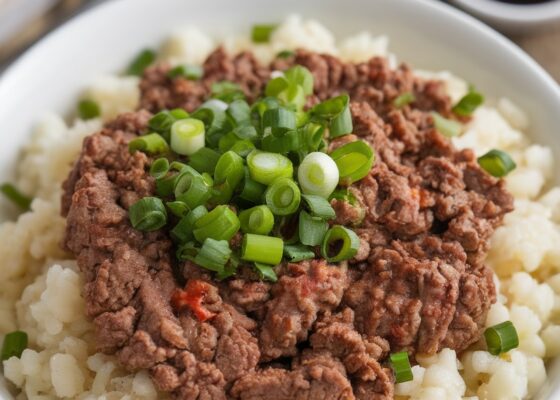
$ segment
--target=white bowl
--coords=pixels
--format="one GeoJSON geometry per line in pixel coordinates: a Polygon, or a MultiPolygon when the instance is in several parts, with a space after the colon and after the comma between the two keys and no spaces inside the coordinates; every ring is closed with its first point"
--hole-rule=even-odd
{"type": "MultiPolygon", "coordinates": [[[[73,108],[80,89],[100,73],[120,70],[139,49],[158,44],[172,28],[192,24],[219,36],[248,29],[254,23],[279,21],[293,12],[318,19],[340,36],[365,30],[388,34],[391,39],[391,48],[400,58],[419,68],[436,70],[449,69],[473,83],[489,97],[508,96],[528,112],[532,121],[531,134],[534,140],[551,146],[560,161],[560,88],[544,70],[521,50],[499,34],[467,15],[439,2],[424,0],[288,0],[265,3],[261,0],[210,0],[194,3],[183,0],[119,0],[106,3],[72,20],[51,34],[21,57],[0,79],[0,181],[10,179],[18,151],[28,138],[36,116],[48,110],[64,113],[73,108]]],[[[549,379],[539,398],[550,399],[559,397],[560,364],[555,362],[549,372],[549,379]]]]}
{"type": "Polygon", "coordinates": [[[560,21],[560,0],[554,0],[542,3],[528,4],[516,4],[500,2],[495,0],[450,0],[450,2],[455,4],[472,14],[485,21],[489,24],[504,32],[511,34],[530,33],[528,32],[543,30],[560,21]]]}

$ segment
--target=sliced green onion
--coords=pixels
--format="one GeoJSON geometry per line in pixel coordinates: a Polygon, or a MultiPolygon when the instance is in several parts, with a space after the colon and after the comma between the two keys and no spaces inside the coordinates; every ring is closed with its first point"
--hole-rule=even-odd
{"type": "Polygon", "coordinates": [[[328,229],[328,223],[323,219],[318,217],[314,217],[310,215],[305,211],[301,210],[299,217],[299,237],[302,244],[310,246],[315,246],[321,244],[326,233],[328,229]]]}
{"type": "Polygon", "coordinates": [[[493,149],[488,152],[482,156],[478,158],[478,162],[481,167],[487,172],[491,175],[495,177],[503,177],[516,168],[516,164],[513,160],[508,154],[504,152],[499,150],[493,149]]]}
{"type": "Polygon", "coordinates": [[[299,242],[299,213],[295,213],[290,215],[276,218],[276,222],[275,226],[273,230],[273,236],[276,236],[282,238],[286,244],[295,244],[299,242]]]}
{"type": "Polygon", "coordinates": [[[269,208],[263,204],[243,211],[239,214],[239,218],[241,226],[241,230],[245,233],[250,233],[262,235],[266,235],[270,233],[274,225],[274,216],[269,208]]]}
{"type": "Polygon", "coordinates": [[[325,219],[333,219],[336,215],[334,210],[330,204],[328,200],[320,196],[303,194],[302,197],[308,210],[309,210],[312,216],[319,217],[325,219]]]}
{"type": "Polygon", "coordinates": [[[329,122],[329,134],[331,138],[333,138],[347,134],[352,132],[353,128],[352,120],[349,106],[350,100],[348,95],[341,95],[327,100],[314,106],[311,110],[311,114],[316,118],[321,120],[325,120],[329,122]]]}
{"type": "Polygon", "coordinates": [[[143,74],[145,69],[154,62],[156,58],[156,54],[153,50],[149,49],[145,49],[136,56],[130,64],[127,70],[127,75],[132,75],[139,76],[143,74]]]}
{"type": "Polygon", "coordinates": [[[169,78],[173,79],[178,77],[182,77],[188,80],[198,80],[202,77],[204,72],[202,66],[192,65],[180,65],[171,69],[167,74],[169,78]]]}
{"type": "Polygon", "coordinates": [[[301,86],[303,90],[305,97],[313,93],[313,87],[314,81],[312,73],[306,68],[300,65],[296,65],[284,71],[284,75],[288,82],[301,86]]]}
{"type": "Polygon", "coordinates": [[[268,185],[277,179],[282,177],[291,178],[293,175],[293,166],[291,161],[286,157],[280,154],[258,151],[254,151],[248,155],[247,162],[251,178],[256,181],[265,185],[268,185]]]}
{"type": "Polygon", "coordinates": [[[357,200],[353,193],[347,188],[341,188],[334,191],[329,198],[329,200],[337,199],[338,200],[345,201],[352,205],[356,204],[357,200]]]}
{"type": "Polygon", "coordinates": [[[251,203],[256,204],[262,203],[264,194],[267,187],[251,178],[247,168],[246,167],[245,172],[244,180],[242,181],[242,185],[239,197],[251,203]]]}
{"type": "Polygon", "coordinates": [[[265,90],[265,96],[277,97],[281,92],[285,90],[289,87],[290,83],[285,76],[279,76],[270,80],[267,84],[265,90]]]}
{"type": "Polygon", "coordinates": [[[460,99],[458,103],[451,110],[456,114],[462,116],[468,116],[472,115],[475,110],[484,102],[484,97],[481,93],[477,92],[474,87],[470,87],[468,93],[460,99]]]}
{"type": "Polygon", "coordinates": [[[390,361],[395,375],[396,383],[401,383],[413,380],[413,374],[409,359],[407,352],[400,352],[398,353],[392,353],[390,356],[390,361]]]}
{"type": "Polygon", "coordinates": [[[162,178],[156,179],[156,194],[161,197],[167,197],[173,194],[174,189],[175,185],[178,175],[176,174],[172,174],[162,178]]]}
{"type": "Polygon", "coordinates": [[[506,321],[497,325],[487,328],[484,333],[485,338],[489,354],[498,355],[509,351],[519,346],[519,338],[515,327],[511,321],[506,321]]]}
{"type": "Polygon", "coordinates": [[[294,245],[290,245],[288,244],[284,246],[284,256],[288,261],[293,262],[297,262],[309,259],[315,258],[315,254],[313,250],[306,246],[300,244],[294,245]]]}
{"type": "Polygon", "coordinates": [[[296,120],[296,116],[294,112],[285,108],[279,107],[281,108],[270,109],[265,111],[263,115],[263,128],[266,132],[270,131],[273,135],[281,135],[287,131],[295,129],[297,127],[296,120]]]}
{"type": "Polygon", "coordinates": [[[312,152],[306,156],[300,165],[298,171],[298,181],[304,193],[307,194],[320,196],[327,199],[339,183],[339,168],[337,163],[327,154],[319,152],[312,152]]]}
{"type": "Polygon", "coordinates": [[[202,176],[195,171],[187,171],[180,173],[175,182],[174,193],[176,200],[184,202],[191,210],[198,206],[205,204],[212,195],[211,188],[202,176]]]}
{"type": "Polygon", "coordinates": [[[270,134],[264,137],[261,142],[261,146],[263,150],[274,153],[287,154],[290,152],[295,151],[302,149],[301,136],[299,130],[290,130],[292,131],[285,132],[282,136],[278,136],[270,134]]]}
{"type": "Polygon", "coordinates": [[[258,133],[255,127],[251,125],[244,125],[242,126],[237,126],[233,131],[234,135],[240,139],[242,139],[254,141],[258,137],[258,133]]]}
{"type": "Polygon", "coordinates": [[[433,118],[435,129],[443,135],[449,138],[459,136],[461,133],[463,128],[462,124],[456,121],[449,119],[445,118],[436,112],[431,112],[433,118]]]}
{"type": "Polygon", "coordinates": [[[194,263],[206,269],[217,272],[222,272],[232,253],[228,243],[226,240],[215,240],[211,238],[206,238],[200,250],[194,259],[194,263]]]}
{"type": "Polygon", "coordinates": [[[273,268],[273,266],[261,263],[255,262],[254,264],[260,279],[267,280],[267,281],[276,282],[278,278],[273,268]]]}
{"type": "Polygon", "coordinates": [[[249,234],[250,233],[244,235],[242,245],[241,254],[241,258],[246,261],[251,261],[271,265],[276,265],[280,263],[282,258],[284,242],[280,238],[261,235],[249,234]]]}
{"type": "Polygon", "coordinates": [[[207,238],[212,238],[216,240],[230,240],[240,228],[240,223],[236,214],[227,205],[219,205],[207,214],[200,218],[195,223],[195,228],[193,233],[197,241],[202,243],[207,238]]]}
{"type": "MultiPolygon", "coordinates": [[[[278,94],[278,98],[288,107],[297,111],[301,110],[304,108],[306,101],[305,93],[301,85],[290,84],[287,89],[278,94]]],[[[300,114],[296,113],[296,127],[303,123],[300,118],[308,114],[300,114]]]]}
{"type": "Polygon", "coordinates": [[[138,137],[130,141],[128,146],[130,153],[134,153],[136,151],[140,151],[150,155],[164,154],[169,151],[169,147],[166,141],[160,134],[156,133],[151,133],[146,135],[138,137]]]}
{"type": "Polygon", "coordinates": [[[7,334],[4,338],[1,355],[1,360],[3,361],[7,360],[12,357],[20,358],[23,351],[27,348],[28,344],[28,336],[26,332],[20,331],[15,331],[7,334]]]}
{"type": "Polygon", "coordinates": [[[277,58],[286,59],[294,56],[295,54],[295,52],[291,50],[282,50],[284,51],[280,51],[276,56],[277,58]]]}
{"type": "Polygon", "coordinates": [[[214,174],[214,180],[217,185],[227,181],[231,189],[234,190],[244,177],[245,172],[243,158],[233,151],[228,151],[220,157],[216,166],[214,174]]]}
{"type": "Polygon", "coordinates": [[[169,162],[167,158],[159,158],[154,161],[150,167],[150,175],[155,178],[158,179],[166,176],[169,170],[169,162]]]}
{"type": "Polygon", "coordinates": [[[243,99],[245,96],[242,90],[238,84],[228,81],[220,81],[212,84],[211,89],[211,97],[217,99],[221,100],[227,103],[230,103],[236,100],[243,99]]]}
{"type": "Polygon", "coordinates": [[[166,209],[161,199],[154,197],[144,197],[129,207],[129,216],[132,226],[136,229],[142,231],[153,231],[162,228],[167,222],[167,214],[166,209]]]}
{"type": "Polygon", "coordinates": [[[206,140],[211,147],[217,147],[218,142],[221,137],[232,130],[232,126],[226,114],[225,109],[227,109],[227,103],[217,99],[213,99],[207,101],[201,105],[201,107],[192,114],[192,117],[201,120],[205,123],[206,133],[206,140]]]}
{"type": "Polygon", "coordinates": [[[190,117],[190,114],[185,110],[181,108],[177,108],[169,111],[169,114],[176,120],[185,119],[190,117]]]}
{"type": "Polygon", "coordinates": [[[322,256],[329,262],[338,262],[350,259],[350,258],[354,257],[358,250],[360,245],[360,239],[355,233],[355,232],[340,225],[335,225],[327,231],[324,237],[321,249],[322,256]]]}
{"type": "Polygon", "coordinates": [[[414,102],[416,99],[413,93],[411,92],[406,92],[396,97],[393,101],[393,105],[397,108],[401,108],[409,104],[414,102]]]}
{"type": "Polygon", "coordinates": [[[220,153],[214,150],[207,147],[203,147],[190,156],[190,160],[189,165],[199,172],[202,173],[208,173],[213,174],[217,163],[220,157],[220,153]]]}
{"type": "Polygon", "coordinates": [[[191,118],[175,121],[171,128],[171,135],[170,144],[173,151],[178,154],[183,155],[191,155],[205,146],[205,127],[203,122],[197,119],[191,118]]]}
{"type": "Polygon", "coordinates": [[[337,165],[339,172],[339,180],[340,184],[347,186],[365,177],[370,171],[373,165],[375,158],[374,153],[370,145],[363,141],[360,140],[348,143],[334,150],[330,155],[337,165]]]}
{"type": "Polygon", "coordinates": [[[20,208],[25,211],[29,210],[33,199],[27,196],[22,193],[13,185],[9,183],[5,183],[0,186],[0,192],[9,200],[20,208]]]}
{"type": "Polygon", "coordinates": [[[239,139],[233,132],[229,132],[221,137],[218,143],[218,150],[223,153],[231,149],[231,148],[239,139]]]}
{"type": "Polygon", "coordinates": [[[230,103],[226,111],[226,113],[235,125],[246,125],[250,124],[251,120],[250,112],[251,113],[250,107],[246,101],[241,99],[239,99],[230,103]]]}
{"type": "Polygon", "coordinates": [[[276,215],[289,215],[295,213],[299,207],[301,199],[301,193],[299,188],[295,182],[288,178],[278,178],[268,188],[265,193],[265,197],[266,203],[272,212],[276,215]]]}
{"type": "Polygon", "coordinates": [[[215,278],[219,281],[221,281],[225,279],[235,275],[239,262],[236,257],[235,254],[232,254],[229,261],[225,266],[223,270],[216,273],[215,278]]]}
{"type": "Polygon", "coordinates": [[[148,122],[148,127],[153,131],[159,133],[168,141],[170,137],[170,131],[171,127],[176,120],[176,118],[172,115],[170,111],[165,110],[158,113],[151,118],[148,122]]]}
{"type": "Polygon", "coordinates": [[[166,206],[172,214],[179,218],[183,218],[185,216],[189,213],[190,209],[187,204],[181,201],[174,201],[172,202],[166,202],[166,206]]]}
{"type": "Polygon", "coordinates": [[[88,99],[82,99],[78,104],[78,113],[79,117],[83,120],[87,120],[99,117],[101,115],[101,111],[98,103],[92,100],[88,99]]]}
{"type": "Polygon", "coordinates": [[[251,38],[254,43],[268,43],[273,32],[277,27],[277,25],[265,24],[258,24],[253,26],[252,31],[251,38]]]}
{"type": "Polygon", "coordinates": [[[247,157],[252,151],[256,149],[255,145],[251,141],[247,140],[239,140],[229,149],[242,157],[247,157]]]}
{"type": "Polygon", "coordinates": [[[179,246],[176,252],[176,256],[179,261],[182,261],[193,260],[199,252],[199,248],[197,247],[196,243],[195,243],[191,241],[188,242],[183,244],[179,246]]]}
{"type": "Polygon", "coordinates": [[[180,220],[177,224],[170,232],[173,239],[180,243],[184,243],[188,241],[193,239],[193,231],[196,221],[208,213],[207,208],[201,205],[195,208],[180,220]]]}

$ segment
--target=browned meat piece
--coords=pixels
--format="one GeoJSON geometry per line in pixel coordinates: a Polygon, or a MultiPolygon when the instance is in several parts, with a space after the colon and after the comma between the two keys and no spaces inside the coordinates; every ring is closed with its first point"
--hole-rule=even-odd
{"type": "MultiPolygon", "coordinates": [[[[447,346],[460,352],[478,339],[488,310],[496,296],[491,272],[483,263],[491,234],[514,205],[502,182],[481,171],[471,150],[456,151],[451,142],[436,131],[430,111],[451,115],[451,105],[441,82],[418,80],[405,65],[392,71],[385,60],[378,58],[357,65],[344,63],[332,56],[300,51],[287,60],[277,60],[270,66],[260,66],[249,52],[232,57],[219,48],[206,61],[201,81],[168,78],[169,66],[156,66],[147,70],[140,85],[142,111],[124,114],[84,141],[82,153],[64,185],[62,211],[67,217],[65,247],[75,255],[85,278],[84,294],[87,314],[94,322],[98,350],[115,355],[126,369],[148,368],[157,387],[184,400],[221,399],[363,399],[388,400],[393,398],[393,379],[386,360],[388,353],[404,349],[411,352],[433,353],[447,346]],[[154,182],[147,172],[151,161],[144,153],[129,154],[127,142],[146,131],[151,112],[180,107],[193,111],[210,95],[212,83],[227,80],[237,83],[250,101],[260,96],[272,70],[287,68],[295,63],[307,66],[315,77],[315,92],[308,100],[308,106],[340,93],[350,93],[354,133],[329,142],[330,150],[355,140],[366,140],[376,152],[376,162],[369,175],[349,188],[353,200],[332,200],[336,224],[351,225],[360,238],[360,250],[350,262],[332,266],[318,260],[278,266],[278,283],[261,282],[250,267],[241,267],[235,277],[217,283],[211,273],[188,261],[179,265],[173,258],[174,248],[166,229],[144,234],[131,227],[127,209],[139,199],[154,194],[154,182]],[[395,97],[411,91],[417,100],[399,109],[393,106],[395,97]],[[182,269],[183,284],[174,281],[173,268],[182,269]]],[[[234,248],[240,245],[240,234],[230,241],[234,248]]]]}

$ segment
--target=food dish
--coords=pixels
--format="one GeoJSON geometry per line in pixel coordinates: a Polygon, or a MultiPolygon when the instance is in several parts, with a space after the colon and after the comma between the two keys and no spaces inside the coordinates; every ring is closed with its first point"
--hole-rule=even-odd
{"type": "MultiPolygon", "coordinates": [[[[472,136],[472,135],[471,134],[471,136],[472,136]]],[[[472,138],[471,137],[471,139],[472,139],[472,138]]]]}

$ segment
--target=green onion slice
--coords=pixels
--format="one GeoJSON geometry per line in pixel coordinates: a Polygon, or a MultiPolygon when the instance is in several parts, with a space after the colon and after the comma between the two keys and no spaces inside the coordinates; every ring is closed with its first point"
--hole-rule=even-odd
{"type": "Polygon", "coordinates": [[[230,258],[232,252],[227,241],[225,240],[215,240],[211,238],[206,238],[199,252],[193,259],[194,263],[206,269],[219,273],[223,271],[225,266],[230,258]]]}
{"type": "Polygon", "coordinates": [[[228,151],[222,155],[219,159],[215,169],[214,176],[215,184],[221,184],[227,182],[232,192],[236,188],[244,177],[245,171],[243,158],[233,151],[228,151]]]}
{"type": "Polygon", "coordinates": [[[265,43],[269,42],[272,34],[277,27],[277,25],[271,24],[258,24],[253,26],[251,36],[253,43],[265,43]]]}
{"type": "Polygon", "coordinates": [[[334,150],[330,155],[337,165],[339,173],[339,183],[346,186],[358,181],[368,175],[374,163],[375,157],[374,153],[370,145],[363,141],[360,140],[348,143],[334,150]]]}
{"type": "Polygon", "coordinates": [[[129,216],[132,226],[136,229],[142,231],[153,231],[162,228],[167,222],[167,214],[166,209],[161,199],[154,197],[144,197],[129,207],[129,216]]]}
{"type": "Polygon", "coordinates": [[[167,158],[159,158],[154,161],[150,167],[150,175],[155,178],[157,179],[162,178],[166,176],[168,172],[170,167],[169,162],[167,158]]]}
{"type": "Polygon", "coordinates": [[[309,259],[315,258],[315,254],[313,250],[306,246],[299,244],[286,244],[284,247],[284,256],[288,261],[293,262],[297,262],[309,259]]]}
{"type": "Polygon", "coordinates": [[[327,231],[324,237],[321,249],[322,256],[329,262],[338,262],[350,259],[350,258],[354,257],[358,250],[360,245],[360,240],[354,231],[351,230],[340,225],[335,225],[327,231]]]}
{"type": "Polygon", "coordinates": [[[99,117],[101,115],[101,111],[98,103],[92,100],[88,99],[82,99],[78,104],[78,113],[79,117],[83,120],[87,120],[99,117]]]}
{"type": "Polygon", "coordinates": [[[166,141],[160,134],[156,133],[151,133],[146,135],[138,137],[134,139],[129,142],[129,149],[130,153],[134,153],[136,151],[140,151],[150,155],[164,154],[169,151],[169,147],[166,141]]]}
{"type": "Polygon", "coordinates": [[[166,202],[166,206],[171,213],[179,218],[182,218],[188,214],[190,210],[187,204],[181,201],[175,201],[171,202],[166,202]]]}
{"type": "Polygon", "coordinates": [[[192,65],[180,65],[171,69],[167,74],[169,78],[174,79],[178,77],[184,78],[188,80],[198,80],[202,78],[204,72],[202,66],[192,65]]]}
{"type": "Polygon", "coordinates": [[[15,331],[7,334],[4,338],[1,355],[2,362],[12,357],[21,357],[22,352],[27,348],[28,342],[28,336],[26,332],[20,331],[15,331]]]}
{"type": "Polygon", "coordinates": [[[249,154],[247,158],[247,162],[251,178],[256,181],[265,185],[269,185],[278,178],[291,178],[293,174],[293,166],[291,161],[286,157],[280,154],[258,151],[256,150],[249,154]]]}
{"type": "Polygon", "coordinates": [[[252,179],[249,172],[247,168],[245,168],[245,174],[243,182],[242,180],[242,185],[239,196],[242,199],[251,203],[256,204],[262,203],[264,194],[266,189],[266,186],[252,179]]]}
{"type": "Polygon", "coordinates": [[[33,199],[27,196],[22,193],[12,184],[8,183],[3,183],[5,184],[0,185],[0,191],[4,196],[21,209],[25,211],[29,210],[33,199]]]}
{"type": "Polygon", "coordinates": [[[296,65],[284,71],[285,79],[289,82],[293,84],[301,86],[303,90],[305,97],[313,93],[313,89],[314,81],[312,73],[306,68],[300,65],[296,65]]]}
{"type": "Polygon", "coordinates": [[[273,266],[257,262],[254,263],[257,272],[260,278],[261,279],[273,282],[276,282],[278,278],[273,268],[273,266]]]}
{"type": "Polygon", "coordinates": [[[242,244],[241,257],[243,260],[257,262],[270,265],[276,265],[280,263],[282,259],[283,249],[284,244],[281,238],[252,234],[249,233],[244,235],[242,244]]]}
{"type": "Polygon", "coordinates": [[[353,126],[349,106],[350,100],[348,95],[342,95],[327,100],[314,106],[311,110],[311,114],[316,118],[320,120],[325,120],[329,122],[329,134],[331,138],[333,138],[347,134],[352,132],[353,126]]]}
{"type": "Polygon", "coordinates": [[[219,205],[207,214],[198,219],[195,223],[193,233],[197,241],[201,243],[207,238],[212,238],[216,240],[230,240],[240,228],[240,222],[235,212],[225,205],[219,205]]]}
{"type": "Polygon", "coordinates": [[[208,147],[202,147],[197,151],[190,156],[189,165],[193,168],[200,173],[208,173],[213,174],[215,170],[216,165],[220,157],[220,153],[208,147]]]}
{"type": "Polygon", "coordinates": [[[321,218],[326,219],[333,219],[336,215],[334,210],[330,204],[328,200],[323,197],[314,195],[310,195],[304,194],[302,197],[307,208],[312,216],[321,218]]]}
{"type": "Polygon", "coordinates": [[[478,158],[478,162],[481,167],[487,172],[491,175],[498,178],[506,176],[510,172],[516,168],[516,164],[513,160],[508,154],[504,152],[499,150],[493,149],[488,152],[482,156],[478,158]]]}
{"type": "Polygon", "coordinates": [[[484,97],[481,93],[477,92],[475,88],[471,86],[468,93],[460,99],[458,103],[451,110],[456,114],[462,116],[468,116],[472,115],[477,108],[484,103],[484,97]]]}
{"type": "Polygon", "coordinates": [[[335,160],[325,153],[317,152],[312,152],[305,157],[298,170],[298,181],[304,194],[315,195],[325,198],[329,197],[336,187],[339,181],[339,168],[335,160]]]}
{"type": "Polygon", "coordinates": [[[295,52],[291,50],[282,50],[284,51],[280,51],[276,56],[277,58],[286,59],[295,56],[295,52]]]}
{"type": "Polygon", "coordinates": [[[174,190],[175,185],[178,175],[176,174],[170,174],[170,175],[157,179],[156,180],[156,194],[161,197],[167,197],[172,195],[174,190]]]}
{"type": "Polygon", "coordinates": [[[278,108],[270,109],[265,111],[263,115],[263,128],[265,133],[269,132],[275,135],[280,135],[284,133],[297,127],[296,121],[296,117],[295,112],[286,108],[280,107],[278,108]]]}
{"type": "Polygon", "coordinates": [[[299,188],[295,182],[288,178],[278,178],[268,188],[265,193],[266,204],[275,215],[279,215],[281,216],[293,214],[298,210],[301,199],[301,193],[299,188]]]}
{"type": "Polygon", "coordinates": [[[203,122],[197,119],[191,118],[183,119],[174,122],[171,128],[171,135],[170,144],[173,151],[178,154],[183,155],[191,155],[193,154],[205,146],[205,127],[203,122]]]}
{"type": "Polygon", "coordinates": [[[179,246],[176,252],[176,255],[177,259],[181,261],[192,260],[195,258],[198,253],[200,249],[197,247],[196,243],[190,241],[188,242],[183,244],[179,246]]]}
{"type": "Polygon", "coordinates": [[[239,217],[241,228],[244,233],[250,233],[262,235],[266,235],[270,233],[274,225],[274,216],[268,207],[264,205],[260,205],[240,212],[239,217]]]}
{"type": "Polygon", "coordinates": [[[156,54],[153,50],[149,49],[145,49],[136,56],[130,64],[127,70],[127,75],[132,75],[139,76],[143,74],[145,69],[154,62],[156,58],[156,54]]]}
{"type": "Polygon", "coordinates": [[[401,383],[413,380],[413,374],[409,359],[407,352],[401,352],[397,353],[391,353],[390,358],[391,365],[393,369],[397,383],[401,383]]]}
{"type": "Polygon", "coordinates": [[[252,151],[256,149],[255,145],[251,141],[247,140],[238,140],[240,141],[236,141],[230,149],[230,150],[242,157],[247,157],[252,151]]]}
{"type": "Polygon", "coordinates": [[[220,81],[212,84],[211,89],[211,97],[225,102],[230,103],[236,100],[242,99],[246,98],[240,86],[234,82],[226,81],[220,81]]]}
{"type": "Polygon", "coordinates": [[[484,333],[485,338],[488,350],[492,355],[498,355],[509,351],[519,346],[519,340],[517,332],[511,321],[506,321],[497,325],[487,328],[484,333]]]}
{"type": "Polygon", "coordinates": [[[459,136],[462,132],[463,128],[462,124],[456,121],[449,119],[445,118],[436,112],[431,112],[433,119],[435,128],[443,135],[449,138],[459,136]]]}
{"type": "Polygon", "coordinates": [[[300,240],[303,245],[314,246],[321,244],[326,233],[328,229],[328,223],[323,219],[318,217],[314,217],[310,215],[305,211],[301,210],[299,217],[299,234],[300,240]]]}
{"type": "Polygon", "coordinates": [[[226,111],[226,113],[231,120],[235,125],[249,125],[251,122],[251,117],[250,115],[251,111],[250,107],[246,101],[242,99],[238,99],[230,103],[226,111]]]}
{"type": "Polygon", "coordinates": [[[414,102],[416,99],[413,93],[411,92],[406,92],[396,97],[393,101],[393,105],[397,108],[401,108],[409,104],[414,102]]]}
{"type": "Polygon", "coordinates": [[[193,239],[193,231],[196,221],[208,213],[208,210],[202,205],[195,208],[180,220],[177,224],[170,232],[171,235],[174,240],[180,243],[185,243],[193,239]]]}
{"type": "Polygon", "coordinates": [[[178,176],[175,182],[174,192],[176,200],[184,202],[191,210],[198,206],[205,204],[212,195],[211,188],[203,177],[195,171],[186,170],[178,176]]]}

